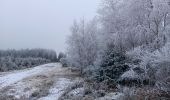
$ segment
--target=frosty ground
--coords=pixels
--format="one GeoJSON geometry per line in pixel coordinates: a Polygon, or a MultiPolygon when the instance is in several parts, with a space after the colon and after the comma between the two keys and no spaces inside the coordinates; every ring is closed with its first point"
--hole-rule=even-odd
{"type": "Polygon", "coordinates": [[[75,72],[73,73],[68,69],[70,68],[64,68],[58,63],[49,63],[51,64],[47,64],[28,69],[10,72],[6,72],[0,73],[0,100],[15,99],[19,100],[28,99],[50,100],[58,100],[58,99],[62,93],[63,90],[69,85],[73,83],[77,80],[81,80],[77,76],[75,72]]]}
{"type": "MultiPolygon", "coordinates": [[[[73,71],[68,67],[64,67],[59,63],[51,63],[31,68],[22,70],[7,72],[1,72],[0,75],[0,100],[63,100],[63,98],[69,100],[93,100],[93,98],[86,97],[84,96],[84,92],[85,90],[83,85],[84,83],[83,78],[79,77],[79,75],[77,71],[73,71]]],[[[110,94],[109,94],[104,97],[96,99],[97,100],[111,100],[111,98],[109,97],[115,98],[122,94],[116,93],[112,93],[110,94]]]]}

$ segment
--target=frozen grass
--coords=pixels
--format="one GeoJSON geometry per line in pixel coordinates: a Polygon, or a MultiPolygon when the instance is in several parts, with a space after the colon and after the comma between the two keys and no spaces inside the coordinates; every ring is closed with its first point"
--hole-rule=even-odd
{"type": "Polygon", "coordinates": [[[48,95],[45,97],[43,97],[37,100],[58,100],[59,98],[64,92],[66,88],[67,87],[72,83],[70,79],[63,78],[59,78],[57,81],[49,91],[49,95],[48,95]]]}
{"type": "Polygon", "coordinates": [[[10,86],[10,85],[22,80],[25,78],[35,75],[41,73],[43,73],[43,71],[46,71],[47,67],[50,66],[55,65],[53,64],[46,64],[44,65],[38,66],[34,68],[27,70],[25,70],[13,73],[7,74],[6,73],[3,77],[1,74],[0,81],[0,89],[4,88],[5,87],[10,86]]]}
{"type": "Polygon", "coordinates": [[[48,64],[40,66],[38,66],[34,68],[27,69],[11,72],[2,73],[0,77],[0,100],[24,100],[58,100],[60,97],[65,91],[70,84],[72,84],[77,76],[77,73],[73,72],[71,72],[69,68],[64,68],[60,65],[62,64],[56,64],[52,63],[54,64],[48,64]]]}

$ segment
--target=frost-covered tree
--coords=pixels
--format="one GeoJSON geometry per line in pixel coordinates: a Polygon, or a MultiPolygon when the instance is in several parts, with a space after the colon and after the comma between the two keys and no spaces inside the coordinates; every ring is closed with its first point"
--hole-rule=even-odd
{"type": "Polygon", "coordinates": [[[15,70],[19,69],[28,68],[43,64],[56,61],[57,60],[55,51],[51,50],[41,49],[24,49],[26,50],[22,49],[24,50],[0,50],[0,71],[4,71],[15,70]]]}
{"type": "Polygon", "coordinates": [[[58,55],[58,58],[57,58],[59,62],[62,58],[66,58],[66,55],[64,53],[60,52],[58,55]]]}
{"type": "Polygon", "coordinates": [[[113,47],[108,47],[108,49],[105,53],[102,58],[103,58],[101,62],[99,69],[98,67],[98,72],[97,77],[96,77],[98,81],[108,81],[108,83],[117,84],[117,81],[122,74],[129,69],[129,67],[126,63],[126,57],[123,53],[116,51],[115,51],[113,47]]]}
{"type": "Polygon", "coordinates": [[[156,87],[162,90],[169,91],[170,89],[170,88],[168,88],[170,85],[168,82],[168,79],[170,79],[170,61],[170,44],[168,43],[160,49],[153,52],[149,51],[146,48],[145,50],[140,47],[134,49],[134,50],[127,53],[128,57],[130,57],[130,59],[133,63],[134,65],[131,64],[131,66],[137,65],[138,67],[142,68],[145,72],[145,77],[150,78],[148,79],[152,82],[155,82],[156,87]]]}
{"type": "Polygon", "coordinates": [[[104,4],[103,8],[99,10],[99,13],[103,29],[103,34],[105,34],[105,38],[112,43],[116,45],[118,50],[124,49],[122,50],[126,51],[132,49],[136,47],[144,44],[148,45],[148,44],[152,43],[151,45],[154,49],[158,49],[163,45],[165,44],[166,40],[166,35],[165,37],[166,32],[168,29],[169,21],[169,17],[170,7],[167,0],[104,0],[103,4],[104,4]]]}
{"type": "Polygon", "coordinates": [[[72,34],[69,38],[68,47],[68,60],[72,66],[78,67],[82,70],[84,68],[88,68],[89,73],[98,72],[101,80],[110,79],[116,82],[118,78],[124,71],[120,65],[128,64],[131,67],[129,73],[132,71],[136,73],[142,75],[136,75],[144,79],[148,79],[153,81],[161,87],[170,86],[165,84],[165,80],[169,79],[168,75],[169,71],[169,61],[166,55],[169,55],[167,51],[162,49],[166,48],[167,49],[170,42],[170,7],[169,0],[103,0],[102,5],[98,12],[98,16],[97,20],[99,24],[100,28],[95,28],[96,24],[86,23],[82,21],[78,23],[75,22],[71,30],[72,34]],[[123,60],[115,60],[123,57],[123,60]],[[162,59],[166,59],[166,61],[162,61],[162,59]],[[114,48],[109,48],[110,45],[114,48]],[[92,35],[88,33],[95,33],[92,35]],[[116,73],[117,75],[113,74],[116,73]]]}
{"type": "Polygon", "coordinates": [[[20,50],[0,50],[0,57],[7,57],[8,56],[13,57],[17,57],[26,58],[28,57],[39,58],[37,57],[42,58],[48,59],[52,61],[56,61],[57,60],[56,53],[55,51],[46,49],[24,49],[20,50]]]}
{"type": "Polygon", "coordinates": [[[90,21],[86,23],[85,20],[82,20],[78,23],[77,24],[76,20],[71,28],[71,35],[68,39],[68,60],[71,65],[76,67],[80,68],[81,72],[86,67],[93,64],[97,57],[98,44],[97,35],[97,21],[95,20],[90,21]]]}

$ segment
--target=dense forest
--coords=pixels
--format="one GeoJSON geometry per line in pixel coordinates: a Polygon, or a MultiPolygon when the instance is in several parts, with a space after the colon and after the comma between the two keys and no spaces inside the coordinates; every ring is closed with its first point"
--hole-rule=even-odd
{"type": "Polygon", "coordinates": [[[0,50],[0,71],[4,71],[15,70],[19,69],[28,68],[43,64],[51,62],[55,62],[57,61],[57,57],[56,52],[52,50],[40,49],[24,49],[22,50],[0,50]]]}
{"type": "Polygon", "coordinates": [[[66,42],[68,43],[67,56],[64,61],[69,66],[75,67],[79,69],[82,76],[86,77],[86,79],[97,82],[105,83],[108,87],[106,91],[112,87],[116,88],[121,91],[125,94],[127,94],[124,100],[165,100],[170,97],[170,31],[170,1],[166,0],[102,0],[102,6],[98,10],[98,14],[90,21],[83,19],[79,21],[74,21],[74,22],[71,28],[71,34],[66,42]]]}

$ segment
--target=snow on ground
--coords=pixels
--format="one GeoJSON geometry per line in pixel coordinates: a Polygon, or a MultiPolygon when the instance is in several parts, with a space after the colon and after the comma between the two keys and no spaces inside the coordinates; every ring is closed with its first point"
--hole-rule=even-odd
{"type": "Polygon", "coordinates": [[[65,90],[70,84],[74,83],[77,77],[78,77],[76,72],[71,72],[71,70],[70,69],[66,67],[62,67],[61,64],[57,63],[50,63],[52,64],[47,64],[39,66],[32,68],[22,70],[14,71],[10,72],[0,73],[0,96],[4,96],[2,97],[0,97],[0,100],[2,99],[4,100],[4,98],[3,97],[11,99],[10,97],[12,97],[12,99],[18,100],[22,100],[22,98],[25,100],[35,99],[38,100],[58,100],[65,90]]]}
{"type": "Polygon", "coordinates": [[[60,96],[64,93],[65,88],[69,86],[69,85],[73,83],[73,81],[72,83],[70,79],[63,78],[59,78],[52,88],[49,90],[49,95],[45,97],[38,99],[41,100],[58,100],[60,96]]]}
{"type": "Polygon", "coordinates": [[[17,82],[24,79],[25,78],[35,75],[39,73],[43,73],[41,72],[46,71],[47,67],[49,67],[55,65],[54,63],[50,64],[47,64],[39,66],[36,67],[28,70],[25,70],[13,73],[7,74],[3,76],[2,74],[0,77],[0,89],[1,89],[17,82]]]}
{"type": "MultiPolygon", "coordinates": [[[[79,74],[75,72],[71,72],[70,68],[60,66],[62,65],[58,63],[50,63],[52,64],[47,64],[39,66],[32,68],[16,71],[1,73],[0,74],[0,100],[57,100],[62,96],[63,96],[63,94],[68,92],[69,97],[70,96],[77,97],[82,97],[83,99],[84,91],[84,87],[78,87],[72,90],[68,90],[73,86],[82,81],[83,82],[82,78],[77,75],[79,74]]],[[[107,94],[103,97],[95,99],[96,100],[119,100],[119,98],[123,96],[123,94],[118,92],[116,93],[109,93],[107,94]]]]}
{"type": "Polygon", "coordinates": [[[115,92],[113,93],[109,93],[105,96],[100,98],[94,99],[97,100],[122,100],[121,97],[123,97],[124,94],[123,93],[115,92]]]}

